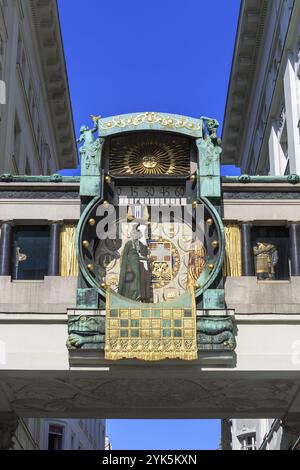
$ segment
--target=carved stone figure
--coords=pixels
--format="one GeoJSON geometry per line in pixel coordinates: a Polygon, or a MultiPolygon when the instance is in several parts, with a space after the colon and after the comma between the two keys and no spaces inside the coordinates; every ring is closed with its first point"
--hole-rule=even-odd
{"type": "Polygon", "coordinates": [[[256,246],[253,249],[254,254],[256,262],[255,264],[256,268],[256,275],[259,280],[270,280],[275,279],[275,267],[278,262],[278,252],[275,245],[269,243],[261,242],[257,242],[256,246]]]}
{"type": "Polygon", "coordinates": [[[68,329],[69,337],[68,335],[67,345],[68,349],[97,349],[104,350],[105,338],[105,318],[100,316],[86,316],[74,316],[69,318],[68,325],[68,329]]]}
{"type": "Polygon", "coordinates": [[[86,126],[82,126],[80,129],[80,136],[77,140],[77,143],[85,142],[80,149],[81,163],[81,169],[83,175],[92,175],[97,173],[98,169],[99,162],[97,156],[101,145],[100,143],[100,139],[94,140],[94,133],[98,130],[97,119],[94,122],[94,126],[91,130],[86,126]]]}
{"type": "MultiPolygon", "coordinates": [[[[197,322],[197,343],[198,351],[233,351],[236,346],[236,342],[233,322],[231,317],[198,317],[197,322]]],[[[105,316],[83,316],[78,316],[70,317],[68,327],[69,334],[67,344],[68,349],[96,349],[104,352],[105,344],[105,316]]]]}
{"type": "Polygon", "coordinates": [[[217,135],[217,131],[219,127],[219,123],[216,119],[208,118],[210,117],[201,116],[202,121],[205,123],[205,126],[208,134],[211,140],[215,145],[220,146],[221,146],[221,140],[217,135]]]}
{"type": "Polygon", "coordinates": [[[198,351],[208,351],[206,350],[215,351],[233,351],[236,346],[236,341],[234,331],[234,327],[233,322],[231,317],[204,317],[197,320],[197,343],[198,351]]]}
{"type": "Polygon", "coordinates": [[[136,300],[144,302],[152,302],[152,298],[151,275],[149,257],[149,249],[145,235],[146,225],[138,225],[133,227],[131,234],[131,239],[125,245],[122,255],[118,291],[118,293],[132,300],[136,300]]]}

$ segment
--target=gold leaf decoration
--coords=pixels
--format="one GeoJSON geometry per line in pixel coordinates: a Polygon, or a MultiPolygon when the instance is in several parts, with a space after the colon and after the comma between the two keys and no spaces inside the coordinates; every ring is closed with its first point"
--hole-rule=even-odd
{"type": "Polygon", "coordinates": [[[110,154],[110,174],[114,176],[147,175],[189,175],[190,171],[190,139],[180,136],[174,136],[167,134],[152,134],[148,133],[142,133],[116,137],[111,139],[110,154]]]}
{"type": "Polygon", "coordinates": [[[196,132],[202,132],[202,121],[198,119],[191,119],[184,116],[177,116],[154,112],[145,112],[137,114],[122,116],[115,116],[109,120],[105,119],[98,121],[99,129],[108,130],[115,128],[123,128],[137,126],[142,124],[157,125],[162,128],[169,129],[185,129],[192,130],[196,132]]]}

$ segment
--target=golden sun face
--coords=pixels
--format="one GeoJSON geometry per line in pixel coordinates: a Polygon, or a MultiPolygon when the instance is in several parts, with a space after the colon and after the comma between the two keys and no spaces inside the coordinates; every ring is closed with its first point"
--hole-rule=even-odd
{"type": "Polygon", "coordinates": [[[143,166],[147,169],[151,169],[156,167],[157,166],[157,162],[154,156],[152,155],[147,155],[142,158],[143,166]]]}
{"type": "Polygon", "coordinates": [[[110,174],[114,176],[131,175],[188,175],[190,171],[190,166],[189,162],[190,154],[190,142],[187,138],[179,136],[163,135],[154,135],[150,133],[141,133],[128,136],[122,136],[112,139],[110,149],[110,174]]]}

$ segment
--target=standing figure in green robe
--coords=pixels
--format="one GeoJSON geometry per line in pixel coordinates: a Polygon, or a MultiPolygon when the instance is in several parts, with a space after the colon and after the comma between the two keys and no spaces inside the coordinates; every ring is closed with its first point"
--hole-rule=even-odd
{"type": "Polygon", "coordinates": [[[149,250],[145,235],[146,225],[136,225],[131,232],[131,239],[125,244],[122,256],[118,289],[118,293],[132,300],[135,300],[143,302],[152,302],[153,295],[152,297],[151,275],[149,257],[149,250]]]}

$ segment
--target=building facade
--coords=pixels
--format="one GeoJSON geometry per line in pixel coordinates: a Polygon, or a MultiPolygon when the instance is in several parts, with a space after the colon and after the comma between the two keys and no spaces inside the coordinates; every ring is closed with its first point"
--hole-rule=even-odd
{"type": "Polygon", "coordinates": [[[300,47],[300,3],[293,0],[247,0],[241,2],[241,7],[230,80],[223,129],[223,162],[235,164],[241,168],[242,173],[253,175],[271,175],[300,174],[299,120],[300,116],[300,71],[299,67],[300,47]]]}
{"type": "Polygon", "coordinates": [[[0,79],[5,89],[5,104],[0,104],[0,140],[1,144],[0,171],[16,174],[51,174],[62,168],[73,168],[77,166],[77,150],[75,144],[72,113],[64,55],[56,1],[20,0],[2,0],[0,4],[0,79]]]}
{"type": "MultiPolygon", "coordinates": [[[[246,0],[241,2],[241,6],[223,128],[223,163],[232,163],[240,167],[242,172],[249,175],[291,175],[300,173],[300,136],[299,132],[300,112],[300,5],[298,1],[290,0],[280,0],[264,1],[246,0]]],[[[223,422],[222,442],[224,448],[238,450],[281,449],[298,448],[299,433],[290,431],[281,419],[231,419],[223,422]]],[[[249,216],[248,226],[250,235],[253,222],[249,216]]],[[[284,224],[291,230],[288,220],[284,224]]],[[[299,225],[295,227],[299,237],[299,225]]],[[[290,204],[295,204],[293,196],[290,204]]],[[[290,311],[294,308],[291,304],[290,311]]]]}
{"type": "MultiPolygon", "coordinates": [[[[273,154],[263,154],[263,147],[256,145],[262,97],[259,86],[251,87],[257,76],[263,82],[264,67],[258,67],[275,44],[274,31],[281,32],[286,41],[295,35],[293,19],[297,13],[297,2],[273,2],[249,0],[243,3],[231,79],[223,134],[225,163],[235,163],[250,174],[237,177],[220,177],[221,142],[217,135],[218,124],[215,119],[149,112],[93,119],[93,127],[83,126],[80,131],[81,153],[81,177],[1,175],[0,218],[1,222],[0,261],[1,312],[0,349],[0,447],[9,447],[19,418],[35,416],[48,420],[48,442],[58,446],[62,442],[61,421],[72,418],[223,418],[223,440],[226,446],[252,449],[266,445],[281,428],[291,447],[296,445],[300,427],[299,354],[300,320],[300,177],[296,173],[295,153],[288,153],[289,162],[281,172],[269,175],[273,154]],[[154,217],[157,207],[168,208],[168,218],[154,217]],[[262,48],[268,39],[268,49],[262,48]]],[[[292,135],[291,117],[287,112],[286,135],[292,135]]]]}
{"type": "Polygon", "coordinates": [[[46,419],[24,418],[19,420],[19,424],[13,439],[13,450],[103,450],[105,447],[105,420],[93,419],[46,419]]]}
{"type": "MultiPolygon", "coordinates": [[[[244,420],[272,418],[282,420],[290,435],[299,433],[300,399],[299,388],[300,280],[300,257],[298,229],[300,220],[300,177],[294,175],[220,177],[220,145],[216,120],[201,119],[147,112],[129,115],[95,119],[93,127],[83,126],[81,130],[83,144],[81,177],[1,175],[0,217],[1,223],[0,258],[1,315],[0,344],[1,350],[0,415],[6,434],[1,434],[1,447],[8,446],[9,430],[14,431],[16,417],[69,418],[240,418],[244,420]],[[193,239],[188,228],[192,222],[205,235],[204,241],[193,239]],[[159,217],[152,219],[157,205],[168,209],[167,225],[159,217]],[[192,219],[185,219],[184,209],[192,211],[192,219]],[[101,238],[103,226],[110,236],[101,238]],[[113,207],[119,211],[115,220],[113,207]]],[[[239,434],[248,434],[242,446],[257,446],[252,426],[247,422],[242,425],[239,434]]]]}

